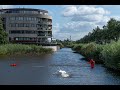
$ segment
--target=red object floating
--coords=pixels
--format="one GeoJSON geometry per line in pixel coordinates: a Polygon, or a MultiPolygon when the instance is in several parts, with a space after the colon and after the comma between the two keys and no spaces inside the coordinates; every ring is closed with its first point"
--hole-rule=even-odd
{"type": "Polygon", "coordinates": [[[16,64],[10,64],[10,66],[16,66],[16,64]]]}

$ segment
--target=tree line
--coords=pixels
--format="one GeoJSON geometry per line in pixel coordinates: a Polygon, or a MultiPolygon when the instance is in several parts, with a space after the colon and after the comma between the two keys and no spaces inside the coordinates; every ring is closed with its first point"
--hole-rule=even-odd
{"type": "Polygon", "coordinates": [[[118,21],[113,18],[111,18],[107,23],[107,25],[104,25],[102,29],[101,30],[98,26],[94,29],[92,30],[94,31],[90,32],[82,38],[81,39],[76,41],[76,43],[87,43],[94,42],[98,44],[103,44],[110,43],[112,41],[118,41],[118,40],[120,36],[120,21],[118,21]]]}

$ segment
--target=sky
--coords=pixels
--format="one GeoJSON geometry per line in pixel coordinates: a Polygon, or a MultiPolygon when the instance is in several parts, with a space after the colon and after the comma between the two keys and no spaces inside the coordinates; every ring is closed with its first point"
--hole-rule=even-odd
{"type": "Polygon", "coordinates": [[[67,38],[69,39],[71,35],[71,39],[75,41],[76,40],[78,40],[86,35],[90,32],[92,32],[92,30],[98,26],[101,28],[102,28],[102,26],[107,24],[107,23],[110,19],[111,18],[115,18],[116,20],[120,20],[120,5],[0,5],[0,8],[31,8],[47,10],[48,11],[50,16],[52,16],[53,23],[52,21],[53,29],[52,27],[53,38],[61,40],[67,39],[67,38]]]}

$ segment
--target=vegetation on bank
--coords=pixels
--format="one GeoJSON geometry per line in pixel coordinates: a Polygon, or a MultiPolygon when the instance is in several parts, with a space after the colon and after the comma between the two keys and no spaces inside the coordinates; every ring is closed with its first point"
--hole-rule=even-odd
{"type": "Polygon", "coordinates": [[[72,48],[73,50],[81,54],[86,57],[87,61],[89,58],[93,58],[94,59],[96,63],[103,63],[106,67],[116,70],[120,70],[120,40],[116,41],[118,42],[112,41],[111,43],[104,45],[97,44],[92,42],[93,43],[81,44],[74,44],[74,46],[72,48]]]}
{"type": "Polygon", "coordinates": [[[89,58],[93,58],[96,62],[97,63],[103,63],[103,61],[101,59],[101,51],[103,50],[103,46],[101,45],[100,45],[93,43],[89,43],[87,44],[75,44],[73,48],[72,49],[77,52],[81,54],[86,57],[87,61],[89,58]]]}
{"type": "Polygon", "coordinates": [[[114,41],[109,44],[106,44],[103,48],[102,53],[101,51],[102,59],[104,62],[105,66],[116,70],[120,70],[120,40],[117,42],[114,41]]]}
{"type": "Polygon", "coordinates": [[[90,59],[88,58],[92,58],[94,59],[96,63],[103,63],[106,67],[116,70],[120,70],[120,21],[114,20],[116,19],[111,18],[107,23],[107,25],[104,25],[102,29],[101,29],[98,27],[94,29],[92,30],[94,31],[87,33],[89,34],[85,36],[79,40],[78,40],[74,42],[72,42],[68,40],[65,41],[64,39],[63,43],[64,45],[71,48],[76,52],[82,54],[84,57],[85,55],[86,60],[90,59]]]}
{"type": "Polygon", "coordinates": [[[48,48],[42,48],[42,46],[30,45],[14,44],[3,44],[5,45],[0,45],[0,55],[7,55],[20,54],[29,54],[30,53],[39,55],[43,54],[52,53],[53,52],[52,49],[48,48]]]}
{"type": "Polygon", "coordinates": [[[3,24],[1,17],[0,18],[0,44],[4,44],[8,42],[7,40],[7,36],[8,34],[4,31],[3,24]]]}
{"type": "Polygon", "coordinates": [[[104,25],[101,29],[98,25],[94,30],[93,28],[92,32],[89,32],[88,35],[86,35],[82,38],[81,39],[76,41],[76,43],[87,43],[94,42],[98,44],[103,44],[110,43],[112,41],[118,41],[120,37],[120,21],[116,20],[113,18],[111,18],[107,23],[107,25],[104,25]]]}

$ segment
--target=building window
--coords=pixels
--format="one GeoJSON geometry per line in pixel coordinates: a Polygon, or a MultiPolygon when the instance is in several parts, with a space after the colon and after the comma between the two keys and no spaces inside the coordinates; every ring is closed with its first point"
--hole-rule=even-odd
{"type": "Polygon", "coordinates": [[[19,17],[19,20],[23,20],[23,17],[19,17]]]}
{"type": "Polygon", "coordinates": [[[26,17],[27,22],[29,19],[29,17],[26,17]]]}
{"type": "Polygon", "coordinates": [[[11,17],[8,19],[13,20],[18,20],[31,21],[36,21],[38,19],[35,17],[11,17]]]}
{"type": "Polygon", "coordinates": [[[11,30],[10,29],[9,34],[36,34],[36,31],[32,30],[11,30]]]}
{"type": "Polygon", "coordinates": [[[18,27],[18,24],[15,24],[15,27],[18,27]]]}
{"type": "Polygon", "coordinates": [[[43,12],[40,12],[40,14],[43,14],[43,12]]]}
{"type": "Polygon", "coordinates": [[[26,21],[26,17],[23,17],[23,20],[26,21]]]}
{"type": "Polygon", "coordinates": [[[28,20],[31,21],[31,17],[28,17],[28,20]]]}
{"type": "Polygon", "coordinates": [[[15,20],[15,17],[10,17],[10,20],[15,20]]]}
{"type": "Polygon", "coordinates": [[[35,24],[31,24],[31,27],[35,27],[35,24]]]}
{"type": "Polygon", "coordinates": [[[32,16],[31,20],[34,21],[34,18],[32,16]]]}

